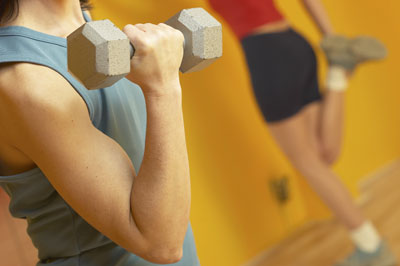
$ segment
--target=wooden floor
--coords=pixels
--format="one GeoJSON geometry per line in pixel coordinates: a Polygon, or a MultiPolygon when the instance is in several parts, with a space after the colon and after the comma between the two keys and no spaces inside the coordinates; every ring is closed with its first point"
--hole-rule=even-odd
{"type": "MultiPolygon", "coordinates": [[[[310,224],[274,248],[261,255],[245,266],[330,266],[351,251],[352,246],[345,229],[335,220],[328,220],[310,224]]],[[[360,189],[364,199],[362,205],[365,214],[373,221],[398,257],[400,257],[400,162],[395,162],[364,183],[360,189]]],[[[7,196],[0,188],[0,266],[33,266],[37,261],[37,255],[26,233],[26,221],[11,218],[7,208],[9,200],[7,196]]],[[[208,266],[219,266],[217,265],[204,265],[208,266]]]]}
{"type": "MultiPolygon", "coordinates": [[[[345,256],[352,251],[352,245],[346,230],[334,219],[312,223],[308,225],[275,247],[262,254],[243,266],[330,266],[345,256]]],[[[360,186],[362,198],[360,205],[367,217],[371,219],[390,246],[392,251],[400,258],[400,162],[395,162],[390,165],[366,181],[360,186]]]]}

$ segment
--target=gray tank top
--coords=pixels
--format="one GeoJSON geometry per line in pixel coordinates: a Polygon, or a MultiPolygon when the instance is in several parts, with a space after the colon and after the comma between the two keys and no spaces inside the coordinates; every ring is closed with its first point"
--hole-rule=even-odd
{"type": "MultiPolygon", "coordinates": [[[[28,225],[27,231],[34,245],[38,250],[39,261],[37,266],[104,266],[148,266],[157,265],[148,262],[118,246],[83,220],[62,198],[52,186],[39,168],[12,176],[0,176],[0,185],[11,198],[9,209],[13,217],[26,219],[28,225]]],[[[87,105],[91,120],[94,126],[119,143],[128,154],[136,170],[139,171],[143,156],[146,130],[146,113],[144,97],[140,88],[126,79],[121,80],[112,86],[101,90],[89,91],[78,82],[67,70],[66,39],[38,32],[25,27],[16,26],[0,27],[0,63],[15,62],[28,62],[45,66],[51,68],[65,78],[80,95],[87,105]]],[[[182,266],[195,266],[199,264],[192,232],[190,224],[184,242],[182,261],[171,265],[182,266]]],[[[47,77],[37,77],[43,79],[47,77]]]]}

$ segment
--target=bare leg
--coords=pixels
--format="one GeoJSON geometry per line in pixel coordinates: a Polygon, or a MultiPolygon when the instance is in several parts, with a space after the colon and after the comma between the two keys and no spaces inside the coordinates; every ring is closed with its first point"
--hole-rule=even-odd
{"type": "Polygon", "coordinates": [[[333,212],[346,226],[350,230],[357,228],[365,221],[361,212],[354,203],[350,195],[337,176],[331,170],[328,165],[321,157],[318,152],[313,147],[313,134],[310,130],[309,123],[305,110],[292,117],[282,121],[269,124],[270,131],[284,152],[285,152],[292,163],[304,177],[322,199],[333,212]]]}
{"type": "Polygon", "coordinates": [[[339,155],[341,149],[343,133],[344,115],[344,105],[345,91],[333,91],[327,90],[323,98],[323,102],[321,106],[320,129],[320,134],[321,144],[323,152],[324,157],[328,163],[333,163],[339,155]]]}
{"type": "Polygon", "coordinates": [[[344,107],[345,91],[330,91],[328,90],[321,101],[312,103],[305,107],[303,112],[312,140],[312,145],[326,163],[330,165],[334,163],[340,154],[343,134],[344,114],[344,107]]]}

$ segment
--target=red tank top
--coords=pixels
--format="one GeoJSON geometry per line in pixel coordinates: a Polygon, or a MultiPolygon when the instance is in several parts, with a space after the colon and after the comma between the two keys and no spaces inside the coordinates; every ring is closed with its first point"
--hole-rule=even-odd
{"type": "Polygon", "coordinates": [[[284,18],[275,5],[274,0],[209,0],[210,5],[222,16],[231,27],[234,32],[239,38],[243,38],[251,32],[257,27],[265,24],[281,20],[284,18]]]}

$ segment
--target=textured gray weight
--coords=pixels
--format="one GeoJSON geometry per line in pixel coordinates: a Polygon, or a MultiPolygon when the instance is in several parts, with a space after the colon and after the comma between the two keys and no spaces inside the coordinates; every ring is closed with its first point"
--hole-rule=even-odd
{"type": "MultiPolygon", "coordinates": [[[[130,61],[132,49],[127,36],[112,23],[108,20],[88,22],[75,31],[67,37],[68,55],[68,69],[72,73],[89,89],[97,89],[110,86],[127,75],[130,71],[130,61]]],[[[198,71],[208,66],[218,58],[222,56],[222,25],[202,8],[195,8],[183,10],[174,16],[165,23],[181,31],[185,38],[185,49],[180,70],[184,73],[198,71]]]]}
{"type": "Polygon", "coordinates": [[[125,76],[130,72],[130,49],[129,40],[125,34],[121,31],[109,20],[103,20],[99,21],[94,21],[86,23],[67,37],[68,61],[68,69],[89,89],[97,89],[110,86],[125,76]]]}
{"type": "Polygon", "coordinates": [[[180,30],[183,34],[185,38],[185,48],[184,55],[180,69],[182,73],[187,73],[201,70],[208,66],[218,58],[222,56],[222,27],[220,23],[202,8],[194,8],[190,9],[184,9],[164,23],[174,28],[180,30]]]}

